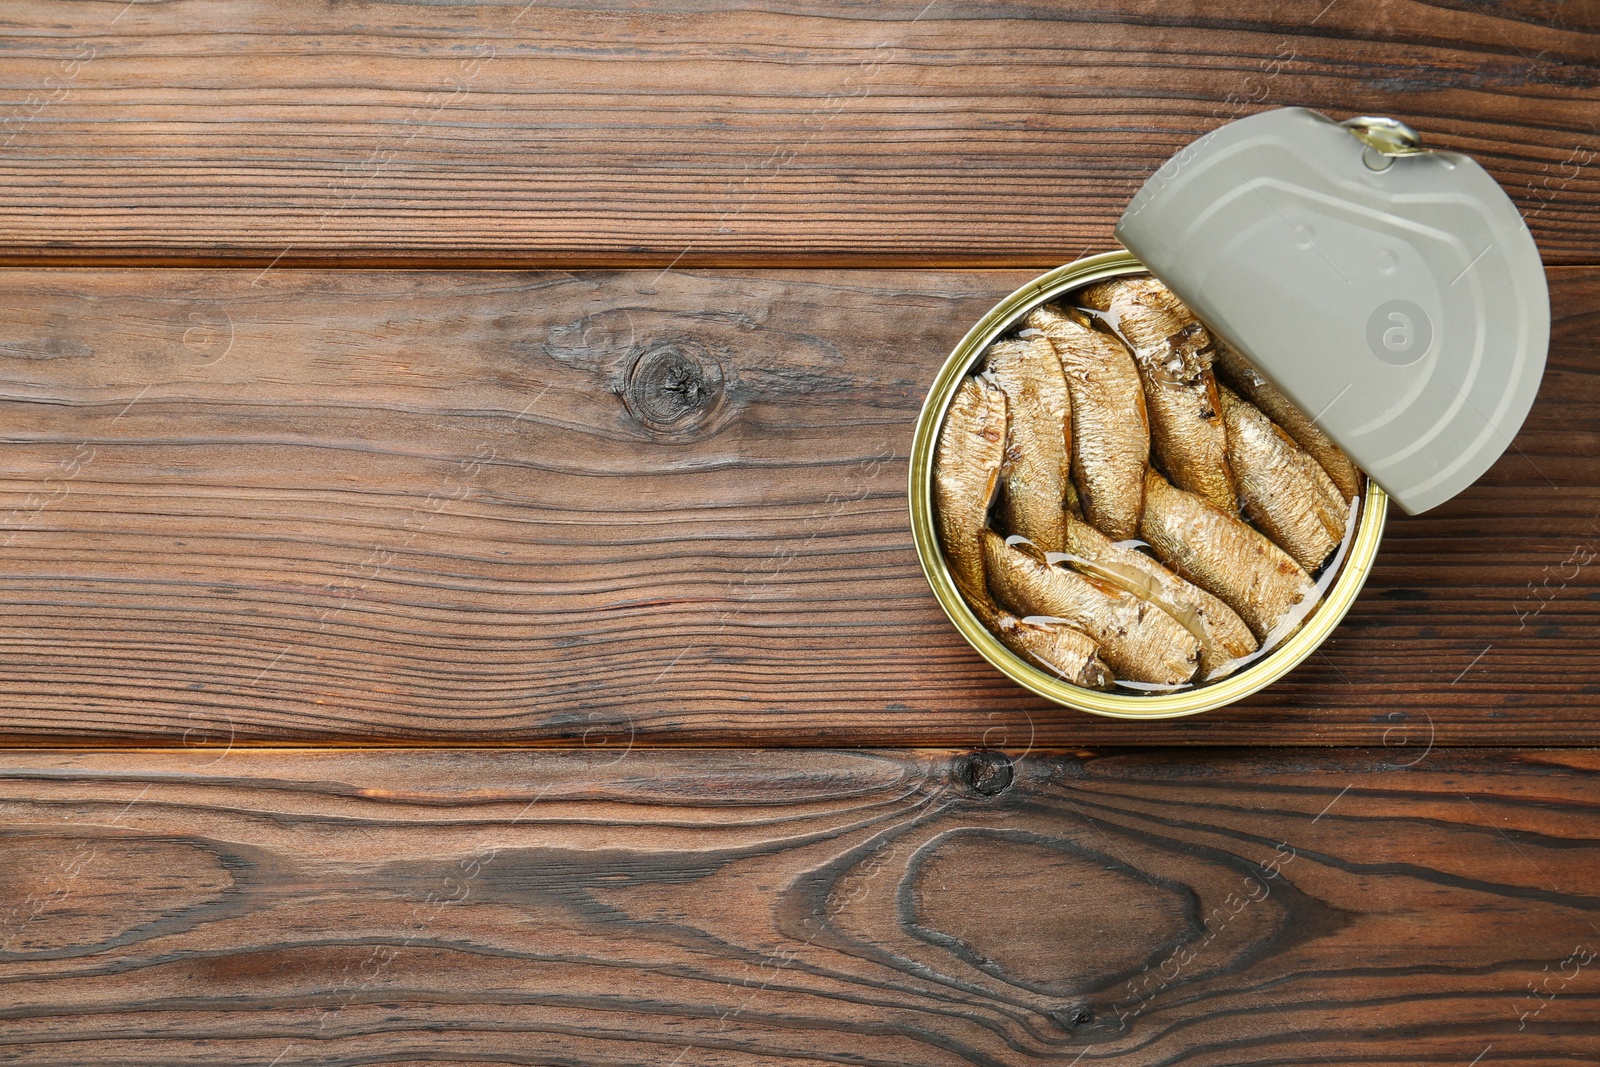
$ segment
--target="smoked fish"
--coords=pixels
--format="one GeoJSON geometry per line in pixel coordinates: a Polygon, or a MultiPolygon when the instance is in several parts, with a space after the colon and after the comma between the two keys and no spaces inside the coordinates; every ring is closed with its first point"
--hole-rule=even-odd
{"type": "Polygon", "coordinates": [[[1022,620],[997,608],[984,622],[1006,646],[1023,658],[1071,683],[1084,688],[1102,690],[1112,688],[1114,676],[1099,654],[1098,646],[1088,635],[1065,624],[1022,620]]]}
{"type": "Polygon", "coordinates": [[[1116,544],[1090,525],[1069,515],[1066,519],[1068,561],[1078,570],[1100,577],[1156,605],[1188,629],[1201,643],[1199,666],[1201,680],[1210,680],[1230,674],[1231,665],[1260,647],[1248,626],[1233,609],[1210,593],[1178,576],[1164,565],[1132,547],[1116,544]]]}
{"type": "Polygon", "coordinates": [[[1241,498],[1246,515],[1308,572],[1316,571],[1341,543],[1349,515],[1349,504],[1320,465],[1258,409],[1224,386],[1221,391],[1222,407],[1241,498]]]}
{"type": "Polygon", "coordinates": [[[1117,338],[1075,320],[1058,308],[1044,305],[1027,315],[1027,325],[1042,332],[1053,346],[1065,373],[1072,411],[1071,469],[1083,515],[1113,539],[1124,540],[1136,535],[1142,498],[1142,480],[1149,461],[1149,424],[1144,391],[1131,355],[1117,338]]]}
{"type": "Polygon", "coordinates": [[[1231,606],[1262,642],[1287,620],[1295,619],[1295,608],[1308,605],[1315,594],[1314,583],[1298,563],[1258,531],[1203,498],[1172,486],[1156,472],[1147,474],[1140,534],[1163,561],[1184,577],[1231,606]]]}
{"type": "Polygon", "coordinates": [[[990,530],[984,534],[984,560],[991,591],[998,602],[1021,617],[1050,615],[1085,633],[1099,646],[1102,657],[1120,679],[1171,685],[1186,683],[1196,674],[1200,652],[1200,640],[1160,608],[1105,581],[1049,564],[1038,551],[1025,543],[1014,545],[990,530]]]}
{"type": "Polygon", "coordinates": [[[1225,343],[1216,340],[1215,367],[1222,377],[1240,394],[1252,402],[1319,463],[1348,503],[1362,492],[1362,475],[1349,458],[1319,427],[1268,381],[1256,372],[1240,354],[1225,343]]]}
{"type": "Polygon", "coordinates": [[[983,538],[987,524],[987,514],[996,496],[1004,453],[1007,418],[1006,393],[982,378],[969,376],[960,383],[943,422],[936,447],[934,466],[935,521],[940,542],[954,582],[968,602],[976,606],[988,600],[983,567],[983,538]]]}
{"type": "Polygon", "coordinates": [[[1063,504],[1070,487],[1071,408],[1062,367],[1051,342],[1038,332],[1028,339],[997,342],[987,350],[985,366],[988,374],[1007,396],[1008,423],[1002,481],[1001,514],[1009,533],[1025,536],[1045,551],[1061,551],[1064,545],[1063,504]]]}
{"type": "Polygon", "coordinates": [[[1088,287],[1078,295],[1082,305],[1097,311],[1130,348],[1146,396],[1154,455],[1178,487],[1200,494],[1225,511],[1237,511],[1238,503],[1227,450],[1227,438],[1211,366],[1213,338],[1164,285],[1150,276],[1108,280],[1088,287]]]}

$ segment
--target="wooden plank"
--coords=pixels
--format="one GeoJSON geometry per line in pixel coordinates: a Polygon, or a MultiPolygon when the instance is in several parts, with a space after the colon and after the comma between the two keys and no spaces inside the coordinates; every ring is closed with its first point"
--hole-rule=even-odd
{"type": "Polygon", "coordinates": [[[1553,1065],[1585,1062],[1600,1026],[1600,755],[1573,751],[1438,751],[1406,768],[1382,750],[1210,753],[1202,766],[1183,752],[1038,755],[1010,764],[991,755],[817,751],[89,753],[0,753],[0,991],[0,1057],[35,1067],[147,1064],[719,1064],[987,1065],[1471,1064],[1553,1065]]]}
{"type": "Polygon", "coordinates": [[[400,263],[448,259],[467,265],[738,264],[1053,265],[1110,243],[1110,226],[1141,182],[1187,142],[1225,121],[1274,105],[1307,105],[1336,115],[1391,114],[1410,122],[1434,145],[1477,156],[1517,199],[1550,263],[1593,263],[1600,236],[1597,16],[1582,5],[1301,0],[1254,6],[1127,0],[1092,7],[1059,3],[963,5],[916,0],[730,5],[690,0],[361,4],[358,14],[320,0],[134,2],[13,0],[0,15],[0,253],[16,261],[187,262],[216,256],[289,265],[333,257],[400,263]]]}
{"type": "Polygon", "coordinates": [[[17,271],[0,274],[8,341],[0,351],[6,474],[0,482],[0,734],[10,743],[522,743],[532,741],[921,745],[1137,743],[1570,744],[1600,740],[1597,554],[1600,550],[1600,370],[1595,339],[1600,269],[1552,270],[1556,341],[1542,394],[1515,446],[1478,486],[1430,515],[1393,518],[1368,588],[1345,623],[1307,664],[1243,706],[1172,723],[1119,723],[1067,711],[1023,694],[965,645],[931,598],[911,546],[904,488],[913,423],[935,369],[969,324],[1026,275],[982,272],[596,273],[237,271],[17,271]]]}

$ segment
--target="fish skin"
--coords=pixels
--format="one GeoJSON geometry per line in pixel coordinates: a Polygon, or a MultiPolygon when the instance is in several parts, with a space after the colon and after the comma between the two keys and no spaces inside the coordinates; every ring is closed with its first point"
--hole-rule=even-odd
{"type": "Polygon", "coordinates": [[[1099,647],[1101,656],[1118,677],[1130,680],[1175,685],[1192,680],[1198,666],[1200,643],[1187,629],[1159,608],[1108,583],[1046,563],[1042,555],[1019,546],[1008,545],[1003,537],[988,530],[984,536],[985,564],[991,591],[999,603],[1019,616],[1052,616],[1087,634],[1099,647]]]}
{"type": "Polygon", "coordinates": [[[984,361],[988,375],[1007,395],[1008,422],[1005,459],[1002,475],[1001,513],[1010,533],[1022,535],[1047,551],[1060,551],[1064,543],[1063,504],[1070,486],[1071,411],[1064,373],[1051,341],[1040,333],[1029,339],[996,343],[989,348],[984,361]]]}
{"type": "Polygon", "coordinates": [[[1135,536],[1142,504],[1142,480],[1149,461],[1150,438],[1145,396],[1133,358],[1120,340],[1078,322],[1057,308],[1045,306],[1028,313],[1027,325],[1046,334],[1061,362],[1070,397],[1073,419],[1071,469],[1083,515],[1103,531],[1118,540],[1135,536]]]}
{"type": "Polygon", "coordinates": [[[934,488],[937,533],[953,580],[970,605],[980,606],[989,602],[983,567],[983,539],[989,509],[997,492],[1004,453],[1007,418],[1007,398],[1002,390],[981,378],[967,376],[960,383],[942,424],[935,451],[934,488]]]}
{"type": "Polygon", "coordinates": [[[1159,350],[1183,363],[1183,376],[1189,377],[1202,366],[1209,366],[1212,338],[1186,306],[1159,280],[1148,274],[1111,279],[1088,286],[1079,292],[1078,300],[1083,306],[1111,314],[1113,328],[1136,350],[1159,350]]]}
{"type": "Polygon", "coordinates": [[[984,621],[1003,643],[1022,658],[1073,684],[1087,689],[1108,690],[1114,685],[1114,676],[1103,660],[1093,639],[1081,631],[1061,623],[1027,622],[997,608],[992,616],[984,621]]]}
{"type": "Polygon", "coordinates": [[[1219,339],[1216,345],[1215,366],[1222,378],[1240,394],[1252,402],[1319,463],[1348,503],[1363,492],[1363,475],[1343,451],[1283,394],[1264,378],[1235,350],[1219,339]]]}
{"type": "Polygon", "coordinates": [[[1240,615],[1221,600],[1136,549],[1114,543],[1091,525],[1070,516],[1066,518],[1068,554],[1103,568],[1096,573],[1073,561],[1074,566],[1099,576],[1155,604],[1187,628],[1201,643],[1199,666],[1200,678],[1209,681],[1226,675],[1237,660],[1257,650],[1260,645],[1240,615]]]}
{"type": "Polygon", "coordinates": [[[1166,564],[1180,575],[1223,601],[1240,616],[1259,640],[1265,640],[1296,606],[1316,593],[1314,583],[1298,563],[1260,532],[1199,496],[1174,487],[1154,471],[1147,474],[1140,535],[1166,564]]]}
{"type": "Polygon", "coordinates": [[[1211,365],[1213,339],[1208,332],[1163,284],[1150,276],[1114,279],[1087,287],[1078,295],[1082,305],[1107,314],[1110,325],[1130,347],[1147,398],[1154,454],[1177,486],[1202,496],[1226,511],[1237,511],[1238,500],[1227,448],[1227,439],[1211,365]]]}
{"type": "Polygon", "coordinates": [[[1336,549],[1342,539],[1349,514],[1349,505],[1321,466],[1257,408],[1223,386],[1220,396],[1242,502],[1247,516],[1308,572],[1316,571],[1336,549]]]}

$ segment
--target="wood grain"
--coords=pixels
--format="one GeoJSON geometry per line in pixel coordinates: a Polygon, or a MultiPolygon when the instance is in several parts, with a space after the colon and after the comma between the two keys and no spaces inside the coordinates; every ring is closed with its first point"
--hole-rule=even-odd
{"type": "Polygon", "coordinates": [[[1169,724],[1102,721],[1029,698],[968,648],[932,600],[912,549],[904,488],[913,424],[932,375],[968,325],[1027,276],[1008,272],[448,272],[12,271],[0,276],[7,339],[0,352],[6,475],[0,482],[0,733],[9,743],[522,742],[1002,745],[1109,743],[1589,744],[1599,738],[1600,650],[1592,639],[1600,602],[1600,370],[1595,343],[1600,270],[1552,270],[1556,338],[1542,394],[1514,447],[1477,487],[1429,515],[1393,518],[1367,589],[1346,622],[1307,664],[1243,706],[1169,724]]]}
{"type": "Polygon", "coordinates": [[[1034,755],[981,780],[963,754],[812,751],[454,752],[0,753],[0,1059],[33,1067],[116,1065],[601,1064],[1119,1065],[1374,1064],[1579,1064],[1593,1055],[1600,1018],[1600,759],[1593,752],[1437,751],[1405,768],[1383,750],[1257,752],[1034,755]]]}
{"type": "Polygon", "coordinates": [[[1109,242],[1111,225],[1142,181],[1188,141],[1224,122],[1274,105],[1307,105],[1335,115],[1390,114],[1412,123],[1432,144],[1478,157],[1517,200],[1550,263],[1595,263],[1600,240],[1600,49],[1593,7],[1522,0],[1498,4],[1304,0],[1266,5],[1121,0],[1096,6],[1046,2],[969,5],[912,0],[731,5],[694,0],[339,4],[301,0],[242,5],[211,0],[12,0],[0,16],[0,254],[16,262],[342,262],[495,265],[719,264],[1054,265],[1109,242]]]}

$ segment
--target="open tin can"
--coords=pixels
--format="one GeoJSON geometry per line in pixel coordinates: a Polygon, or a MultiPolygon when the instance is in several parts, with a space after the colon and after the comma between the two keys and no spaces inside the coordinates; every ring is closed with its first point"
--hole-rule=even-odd
{"type": "Polygon", "coordinates": [[[1409,513],[1426,510],[1471,484],[1509,445],[1532,403],[1543,369],[1549,326],[1543,267],[1521,216],[1493,179],[1466,157],[1422,151],[1414,133],[1389,119],[1360,119],[1341,124],[1304,109],[1280,109],[1224,126],[1191,145],[1147,182],[1119,223],[1116,236],[1130,249],[1086,258],[1051,271],[1007,296],[963,337],[933,382],[916,428],[910,467],[909,499],[915,546],[933,593],[957,630],[992,665],[1025,688],[1067,707],[1118,718],[1159,720],[1223,707],[1261,689],[1294,668],[1332,633],[1355,600],[1374,563],[1390,498],[1409,513]],[[1317,578],[1317,600],[1299,628],[1226,677],[1165,692],[1098,691],[1076,685],[1026,661],[990,632],[959,592],[938,540],[933,482],[938,434],[958,387],[995,340],[1015,329],[1030,310],[1107,278],[1151,273],[1337,443],[1364,473],[1347,537],[1317,578]]]}

